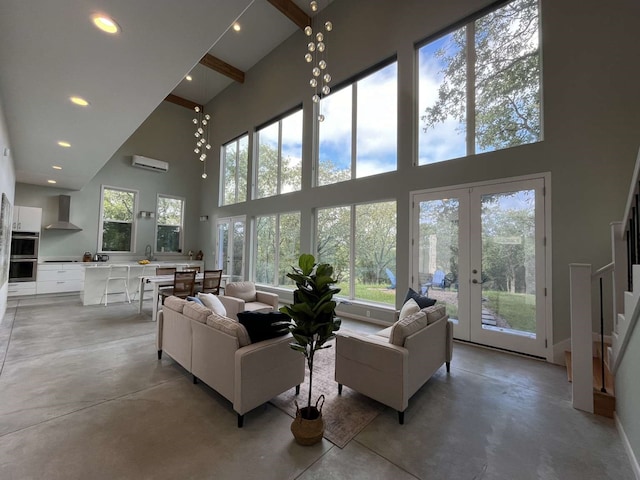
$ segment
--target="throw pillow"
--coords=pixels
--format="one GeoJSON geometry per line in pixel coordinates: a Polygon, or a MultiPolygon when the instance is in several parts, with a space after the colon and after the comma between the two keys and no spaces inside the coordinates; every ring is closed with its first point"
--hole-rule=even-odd
{"type": "Polygon", "coordinates": [[[222,316],[226,316],[227,314],[225,307],[216,295],[209,293],[198,293],[197,297],[204,305],[215,313],[222,316]]]}
{"type": "Polygon", "coordinates": [[[198,298],[196,297],[188,296],[187,295],[186,300],[190,302],[195,302],[199,304],[204,306],[203,302],[198,298]]]}
{"type": "Polygon", "coordinates": [[[237,313],[238,321],[246,328],[252,343],[284,335],[286,335],[289,331],[290,320],[288,316],[280,312],[254,312],[246,311],[237,313]]]}
{"type": "Polygon", "coordinates": [[[409,288],[407,294],[405,298],[405,302],[410,299],[414,299],[421,309],[432,306],[436,303],[436,300],[420,294],[415,291],[411,288],[409,288]]]}
{"type": "Polygon", "coordinates": [[[408,299],[404,304],[400,312],[399,316],[399,320],[403,320],[406,317],[420,311],[420,308],[416,301],[412,299],[408,299]]]}

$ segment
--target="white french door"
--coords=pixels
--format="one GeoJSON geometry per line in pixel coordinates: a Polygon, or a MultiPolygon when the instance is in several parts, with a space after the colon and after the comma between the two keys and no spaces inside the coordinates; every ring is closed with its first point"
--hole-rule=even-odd
{"type": "Polygon", "coordinates": [[[245,217],[222,218],[217,221],[216,250],[216,267],[223,270],[223,275],[229,275],[229,282],[244,280],[244,272],[245,264],[244,260],[245,244],[245,217]]]}
{"type": "Polygon", "coordinates": [[[412,283],[415,288],[446,305],[450,317],[454,322],[454,338],[542,357],[546,356],[547,312],[546,282],[548,253],[545,244],[545,177],[468,186],[457,188],[413,193],[412,236],[412,283]]]}

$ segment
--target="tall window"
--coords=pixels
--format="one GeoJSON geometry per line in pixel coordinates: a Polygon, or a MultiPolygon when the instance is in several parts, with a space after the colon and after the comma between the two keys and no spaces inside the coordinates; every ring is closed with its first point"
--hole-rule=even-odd
{"type": "Polygon", "coordinates": [[[418,51],[419,69],[419,161],[420,165],[536,142],[541,139],[541,92],[538,0],[516,0],[420,47],[418,51]]]}
{"type": "Polygon", "coordinates": [[[396,201],[374,203],[319,209],[317,213],[317,243],[316,247],[319,261],[331,264],[334,268],[334,274],[341,289],[340,295],[351,299],[395,305],[395,286],[393,280],[396,274],[396,201]]]}
{"type": "Polygon", "coordinates": [[[222,149],[221,200],[221,205],[228,205],[241,202],[246,201],[247,197],[248,150],[248,135],[245,135],[224,145],[222,149]]]}
{"type": "Polygon", "coordinates": [[[302,111],[301,109],[257,131],[256,135],[258,147],[256,185],[256,198],[262,198],[299,190],[301,189],[302,163],[302,111]]]}
{"type": "Polygon", "coordinates": [[[134,250],[135,224],[135,212],[137,209],[137,191],[110,187],[102,186],[101,193],[101,206],[100,215],[102,228],[100,232],[98,250],[104,252],[131,252],[134,250]]]}
{"type": "Polygon", "coordinates": [[[320,103],[320,109],[325,118],[319,125],[319,153],[316,185],[325,185],[397,170],[397,61],[382,68],[322,99],[320,103]]]}
{"type": "Polygon", "coordinates": [[[295,284],[286,276],[292,265],[296,265],[300,254],[300,212],[290,213],[256,217],[256,254],[255,259],[256,283],[293,288],[295,284]]]}
{"type": "Polygon", "coordinates": [[[158,195],[157,204],[156,229],[156,252],[182,252],[183,248],[183,227],[184,205],[184,199],[180,198],[163,195],[158,195]]]}

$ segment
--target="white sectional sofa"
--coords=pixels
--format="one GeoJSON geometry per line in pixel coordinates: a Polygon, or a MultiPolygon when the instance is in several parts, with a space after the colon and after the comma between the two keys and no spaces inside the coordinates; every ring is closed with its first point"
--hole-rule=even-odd
{"type": "Polygon", "coordinates": [[[290,388],[295,388],[298,393],[300,384],[304,379],[304,357],[290,348],[291,334],[252,343],[245,327],[236,320],[216,314],[202,305],[174,297],[167,297],[158,318],[157,327],[157,342],[158,360],[165,352],[194,376],[194,384],[200,379],[230,401],[237,413],[238,427],[242,427],[244,414],[290,388]]]}

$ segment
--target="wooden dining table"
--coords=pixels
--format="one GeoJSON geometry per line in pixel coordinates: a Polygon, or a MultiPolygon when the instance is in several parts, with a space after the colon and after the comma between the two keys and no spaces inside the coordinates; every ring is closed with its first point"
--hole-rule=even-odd
{"type": "MultiPolygon", "coordinates": [[[[145,285],[150,284],[153,286],[152,307],[152,320],[156,321],[157,318],[160,288],[164,286],[172,286],[174,282],[174,275],[152,275],[150,276],[141,276],[138,288],[138,313],[142,313],[142,307],[144,298],[145,285]]],[[[196,273],[196,285],[202,285],[204,273],[196,273]]],[[[222,275],[221,286],[229,277],[229,275],[222,275]]]]}

